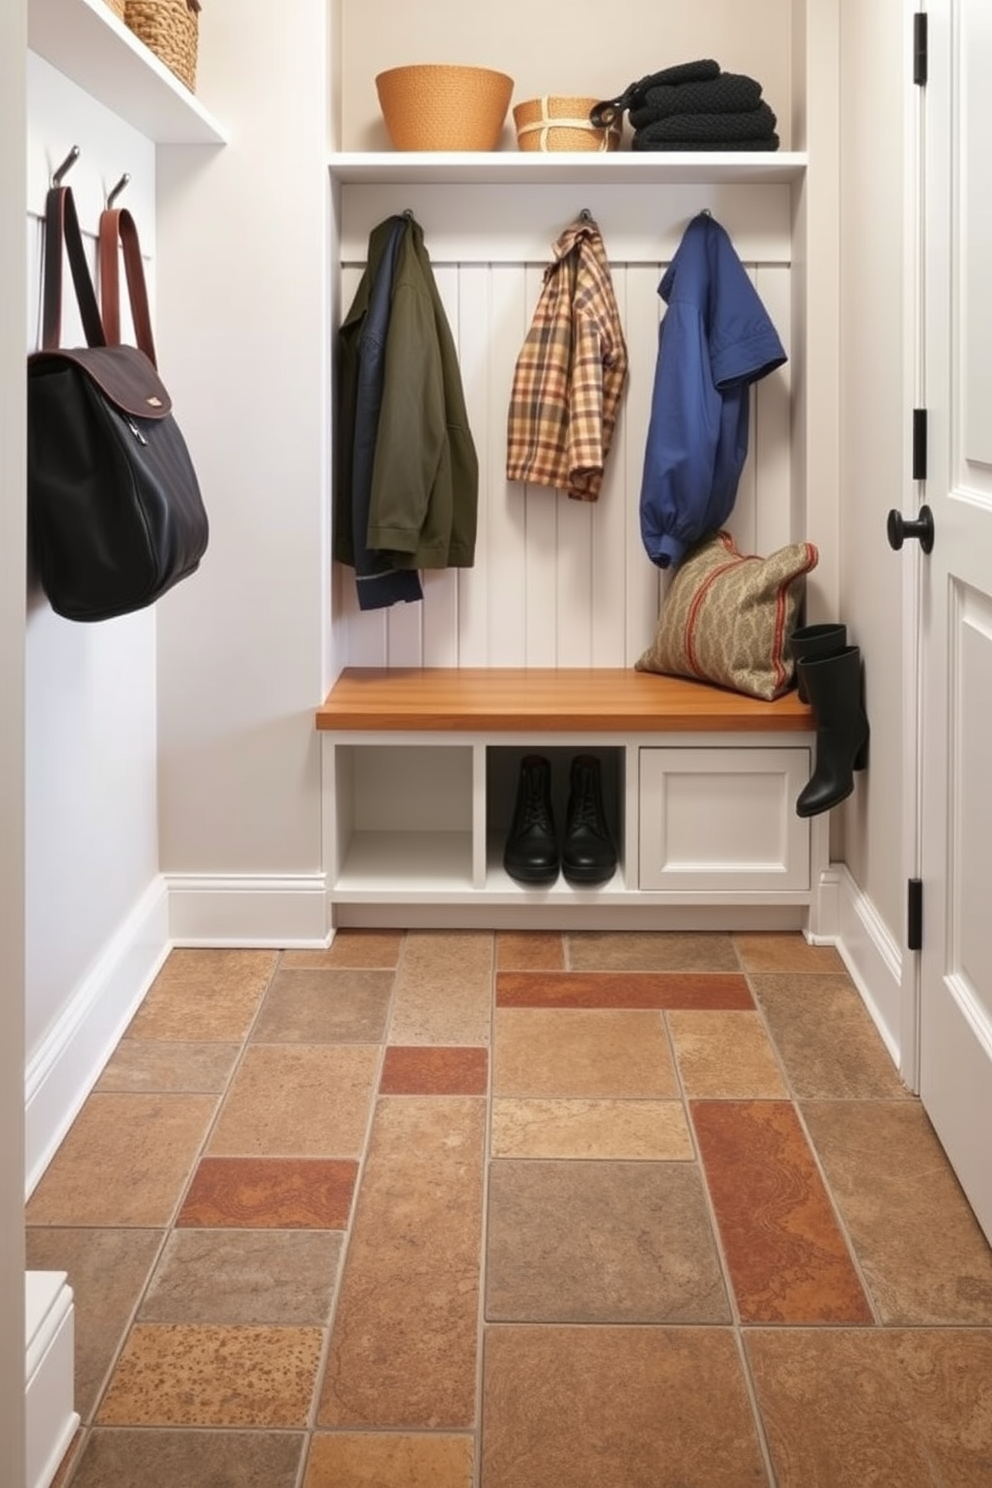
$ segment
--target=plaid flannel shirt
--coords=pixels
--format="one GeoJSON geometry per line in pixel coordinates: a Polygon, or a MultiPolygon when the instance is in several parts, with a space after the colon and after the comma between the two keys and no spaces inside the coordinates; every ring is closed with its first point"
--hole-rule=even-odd
{"type": "Polygon", "coordinates": [[[547,267],[534,319],[516,363],[508,418],[507,479],[554,487],[581,501],[597,500],[629,362],[604,246],[597,226],[592,221],[576,221],[553,244],[555,261],[547,267]]]}

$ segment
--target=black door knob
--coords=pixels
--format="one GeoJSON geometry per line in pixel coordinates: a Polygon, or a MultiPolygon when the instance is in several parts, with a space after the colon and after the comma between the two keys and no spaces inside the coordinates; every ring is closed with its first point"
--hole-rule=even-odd
{"type": "Polygon", "coordinates": [[[923,552],[928,554],[932,551],[934,543],[934,523],[932,511],[929,506],[924,504],[919,511],[918,517],[914,520],[905,519],[897,510],[890,510],[887,521],[887,535],[890,546],[895,550],[901,549],[906,538],[918,539],[923,552]]]}

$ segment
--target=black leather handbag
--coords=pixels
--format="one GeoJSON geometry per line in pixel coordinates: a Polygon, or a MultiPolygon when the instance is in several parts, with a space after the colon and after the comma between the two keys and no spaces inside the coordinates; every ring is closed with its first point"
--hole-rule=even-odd
{"type": "Polygon", "coordinates": [[[209,526],[197,478],[184,440],[171,411],[171,399],[157,372],[140,250],[130,213],[105,213],[101,225],[103,272],[109,282],[100,286],[113,333],[108,336],[89,273],[71,189],[60,185],[49,191],[45,223],[42,349],[28,356],[28,521],[32,563],[50,604],[58,614],[75,621],[98,621],[143,609],[197,569],[208,544],[209,526]],[[64,249],[67,254],[87,345],[76,350],[60,347],[64,249]],[[118,230],[121,236],[137,346],[120,345],[117,300],[118,230]]]}

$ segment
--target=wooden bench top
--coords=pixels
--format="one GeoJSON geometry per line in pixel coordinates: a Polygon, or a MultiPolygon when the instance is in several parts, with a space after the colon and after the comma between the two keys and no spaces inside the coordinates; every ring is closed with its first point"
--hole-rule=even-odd
{"type": "Polygon", "coordinates": [[[322,731],[583,732],[614,733],[810,731],[814,726],[812,711],[793,690],[769,703],[705,683],[625,669],[481,668],[346,668],[316,712],[316,727],[322,731]]]}

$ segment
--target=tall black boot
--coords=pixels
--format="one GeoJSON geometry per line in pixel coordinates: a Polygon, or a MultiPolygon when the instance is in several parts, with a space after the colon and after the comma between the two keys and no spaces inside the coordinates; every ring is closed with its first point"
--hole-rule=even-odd
{"type": "Polygon", "coordinates": [[[816,660],[836,655],[847,647],[846,626],[842,623],[822,623],[799,628],[793,632],[789,642],[790,650],[796,664],[797,690],[800,701],[809,702],[800,662],[816,660]]]}
{"type": "Polygon", "coordinates": [[[550,762],[540,754],[527,754],[521,761],[515,806],[510,832],[505,845],[503,862],[506,872],[517,881],[526,885],[552,884],[559,873],[559,854],[552,810],[550,762]]]}
{"type": "Polygon", "coordinates": [[[803,678],[816,719],[816,762],[813,775],[796,800],[796,809],[799,817],[810,817],[829,810],[847,798],[853,791],[852,771],[863,769],[867,762],[869,726],[863,703],[863,685],[860,649],[852,646],[831,657],[799,663],[799,671],[803,678]]]}
{"type": "Polygon", "coordinates": [[[562,851],[562,871],[567,881],[576,885],[599,885],[613,877],[617,866],[617,855],[607,822],[602,796],[600,759],[590,754],[578,754],[572,760],[570,778],[570,793],[567,806],[565,834],[562,851]]]}

